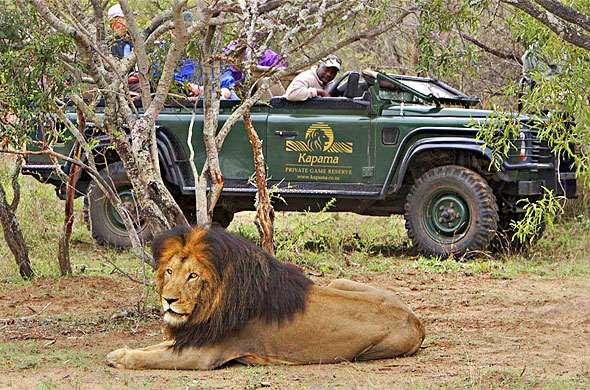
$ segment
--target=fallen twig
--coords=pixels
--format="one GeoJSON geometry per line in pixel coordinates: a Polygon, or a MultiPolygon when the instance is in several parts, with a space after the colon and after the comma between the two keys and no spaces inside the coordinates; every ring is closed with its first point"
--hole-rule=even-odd
{"type": "Polygon", "coordinates": [[[112,272],[110,273],[116,272],[126,277],[133,282],[146,286],[150,286],[154,283],[149,282],[141,281],[135,278],[128,273],[124,271],[111,261],[107,259],[106,262],[114,268],[112,272]]]}
{"type": "Polygon", "coordinates": [[[12,324],[16,322],[29,320],[37,316],[43,312],[48,308],[51,303],[52,302],[48,302],[41,310],[35,312],[34,314],[27,316],[11,318],[4,318],[0,319],[0,323],[8,324],[12,324]]]}

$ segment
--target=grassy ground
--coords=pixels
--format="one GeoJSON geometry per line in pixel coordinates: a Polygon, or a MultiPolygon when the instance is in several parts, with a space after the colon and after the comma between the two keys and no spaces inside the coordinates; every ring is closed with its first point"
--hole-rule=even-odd
{"type": "MultiPolygon", "coordinates": [[[[346,213],[332,214],[278,213],[276,226],[279,258],[298,263],[316,283],[324,284],[334,277],[345,277],[393,290],[401,296],[425,323],[428,335],[421,350],[414,357],[365,363],[294,367],[252,367],[232,366],[211,372],[146,371],[142,372],[119,371],[106,367],[103,355],[126,344],[135,348],[159,341],[161,324],[154,290],[131,281],[116,271],[113,263],[137,280],[151,279],[152,274],[128,253],[107,250],[94,244],[81,219],[81,202],[76,204],[76,223],[72,240],[72,261],[74,277],[58,278],[57,240],[60,235],[63,204],[57,200],[50,186],[41,185],[26,176],[19,215],[38,279],[28,282],[20,280],[13,258],[5,244],[0,244],[0,388],[163,388],[462,388],[590,388],[590,218],[582,215],[549,228],[542,239],[526,254],[506,256],[483,254],[471,261],[422,257],[413,251],[405,233],[402,218],[364,217],[346,213]]],[[[256,237],[252,213],[240,213],[229,229],[255,241],[256,237]]]]}

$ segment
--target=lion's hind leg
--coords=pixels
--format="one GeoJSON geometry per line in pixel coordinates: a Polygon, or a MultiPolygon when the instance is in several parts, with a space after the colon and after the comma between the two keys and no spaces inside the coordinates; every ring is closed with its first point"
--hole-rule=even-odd
{"type": "Polygon", "coordinates": [[[399,324],[391,328],[388,334],[375,344],[367,348],[356,356],[356,360],[369,360],[389,358],[405,356],[410,356],[417,352],[423,342],[425,335],[425,330],[419,319],[412,313],[408,313],[406,318],[399,324]]]}
{"type": "Polygon", "coordinates": [[[345,291],[371,292],[380,290],[375,287],[365,284],[353,281],[346,279],[335,279],[329,283],[327,287],[345,291]]]}

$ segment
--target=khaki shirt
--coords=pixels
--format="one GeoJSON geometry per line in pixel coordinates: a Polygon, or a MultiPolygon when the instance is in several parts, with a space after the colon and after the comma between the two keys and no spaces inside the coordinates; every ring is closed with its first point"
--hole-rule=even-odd
{"type": "Polygon", "coordinates": [[[316,72],[317,68],[314,67],[301,73],[295,77],[286,90],[285,97],[290,101],[303,101],[317,96],[317,89],[327,90],[331,84],[323,85],[319,79],[316,72]]]}

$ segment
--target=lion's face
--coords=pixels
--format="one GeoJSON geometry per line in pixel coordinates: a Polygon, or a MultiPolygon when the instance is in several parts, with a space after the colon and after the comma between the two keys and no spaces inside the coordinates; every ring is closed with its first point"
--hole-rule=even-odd
{"type": "Polygon", "coordinates": [[[208,318],[218,299],[215,287],[219,285],[219,281],[206,256],[200,256],[198,252],[189,253],[185,250],[174,251],[173,245],[167,256],[161,258],[158,266],[156,278],[160,293],[161,303],[164,314],[163,320],[169,325],[175,327],[181,326],[190,319],[194,322],[202,321],[208,318]]]}
{"type": "Polygon", "coordinates": [[[324,150],[324,145],[328,142],[328,138],[325,133],[316,129],[312,129],[306,136],[308,143],[309,147],[313,150],[324,150]]]}

